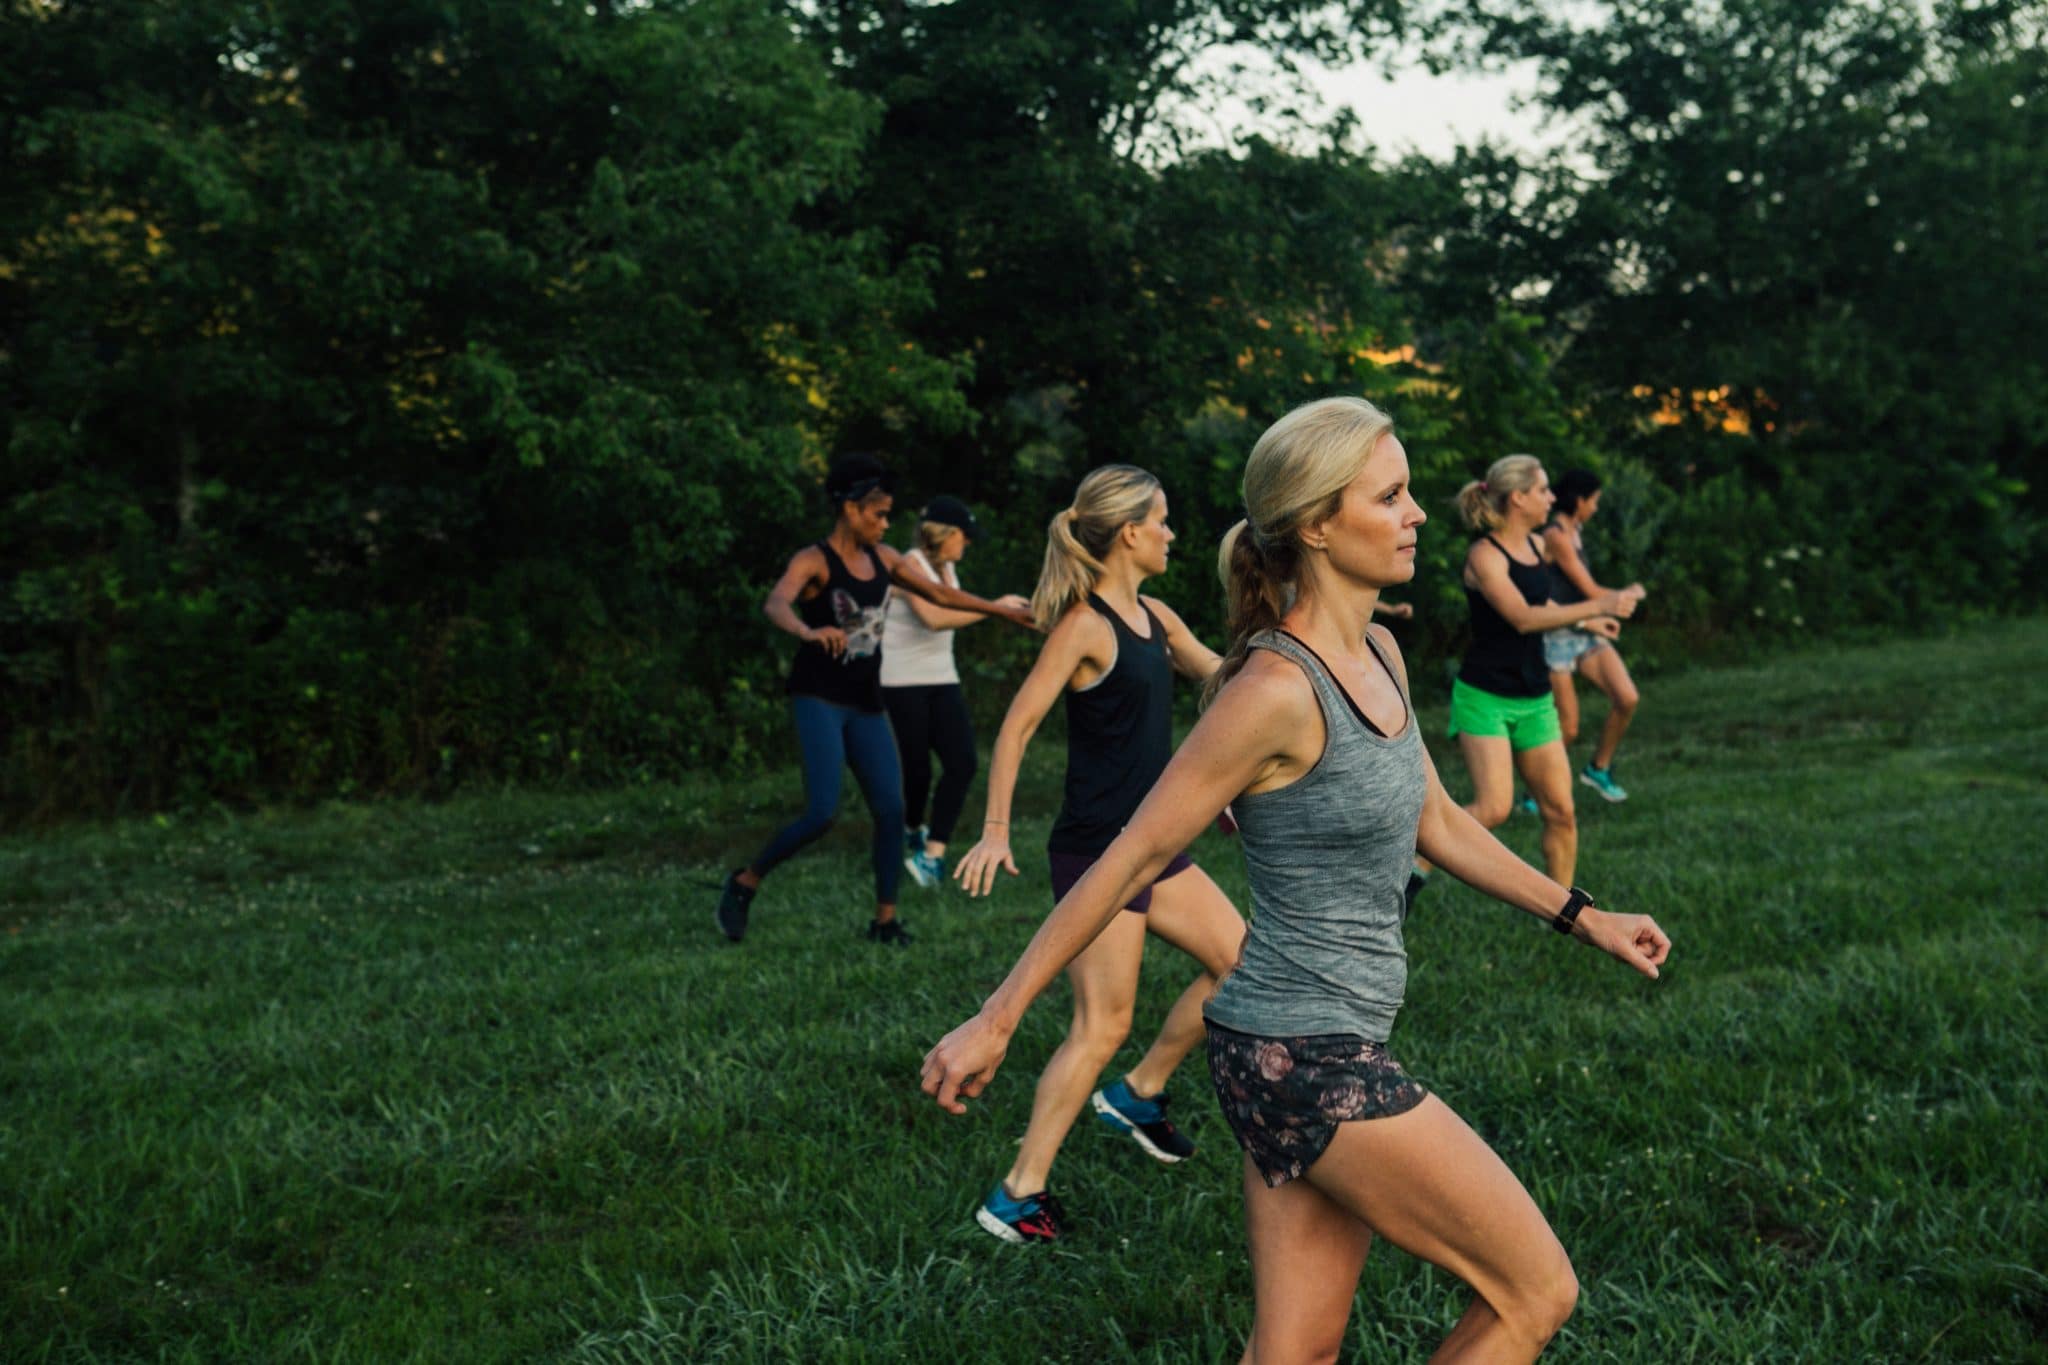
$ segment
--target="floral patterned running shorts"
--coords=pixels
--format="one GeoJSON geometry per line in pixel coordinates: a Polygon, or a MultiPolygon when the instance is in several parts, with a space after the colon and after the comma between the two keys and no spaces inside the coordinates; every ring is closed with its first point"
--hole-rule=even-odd
{"type": "Polygon", "coordinates": [[[1263,1038],[1207,1023],[1208,1052],[1212,1080],[1227,1123],[1269,1187],[1276,1187],[1303,1174],[1326,1150],[1340,1122],[1397,1116],[1420,1104],[1428,1092],[1405,1072],[1384,1045],[1346,1034],[1263,1038]]]}

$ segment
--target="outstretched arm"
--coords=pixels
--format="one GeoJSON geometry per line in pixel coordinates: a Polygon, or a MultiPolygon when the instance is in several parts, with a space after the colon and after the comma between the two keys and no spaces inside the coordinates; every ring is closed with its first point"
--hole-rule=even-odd
{"type": "Polygon", "coordinates": [[[1029,609],[988,600],[929,578],[910,565],[905,556],[891,547],[885,545],[877,547],[885,566],[895,584],[942,607],[989,616],[998,616],[1027,628],[1036,628],[1029,609]]]}
{"type": "Polygon", "coordinates": [[[1184,676],[1200,681],[1205,680],[1221,665],[1221,657],[1197,637],[1173,610],[1157,599],[1145,596],[1142,600],[1159,620],[1166,633],[1166,641],[1170,657],[1177,671],[1184,676]]]}
{"type": "Polygon", "coordinates": [[[1314,699],[1307,682],[1263,674],[1239,676],[1221,693],[1179,749],[1126,828],[1057,905],[1005,979],[973,1018],[950,1033],[924,1058],[921,1087],[951,1113],[965,1113],[964,1098],[977,1097],[996,1073],[1019,1020],[1032,1002],[1128,902],[1237,795],[1266,776],[1305,729],[1314,734],[1314,699]]]}
{"type": "Polygon", "coordinates": [[[956,866],[953,876],[971,896],[986,895],[993,887],[997,868],[1018,874],[1010,844],[1013,790],[1024,753],[1035,731],[1076,672],[1086,663],[1106,659],[1113,645],[1108,628],[1093,611],[1071,613],[1055,626],[1006,713],[991,753],[983,835],[956,866]]]}
{"type": "MultiPolygon", "coordinates": [[[[935,605],[917,591],[905,591],[904,600],[917,619],[927,628],[933,630],[962,629],[988,618],[979,613],[955,610],[935,605]]],[[[943,575],[933,571],[932,567],[918,555],[905,554],[902,561],[908,571],[946,587],[943,575]]]]}
{"type": "MultiPolygon", "coordinates": [[[[1426,798],[1418,829],[1417,852],[1456,877],[1494,898],[1550,921],[1564,906],[1570,891],[1512,853],[1445,791],[1425,748],[1426,798]]],[[[1649,916],[1612,913],[1589,907],[1579,914],[1572,937],[1599,948],[1649,976],[1656,977],[1670,950],[1670,941],[1649,916]]],[[[1376,637],[1397,664],[1406,688],[1405,663],[1390,632],[1375,626],[1376,637]]]]}

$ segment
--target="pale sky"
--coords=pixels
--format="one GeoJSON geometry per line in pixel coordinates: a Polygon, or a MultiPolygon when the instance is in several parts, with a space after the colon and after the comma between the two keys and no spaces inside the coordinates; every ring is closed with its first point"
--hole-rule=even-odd
{"type": "MultiPolygon", "coordinates": [[[[1414,63],[1399,68],[1391,81],[1372,63],[1343,68],[1310,67],[1310,80],[1329,112],[1348,106],[1357,112],[1363,132],[1383,160],[1391,161],[1413,150],[1440,160],[1461,142],[1471,144],[1486,136],[1526,151],[1548,150],[1569,140],[1562,125],[1539,130],[1539,112],[1511,108],[1516,98],[1532,95],[1538,87],[1534,63],[1522,63],[1498,73],[1459,72],[1437,76],[1414,63]]],[[[1181,111],[1189,124],[1208,133],[1200,141],[1213,145],[1262,122],[1243,101],[1233,99],[1205,109],[1181,111]]],[[[1206,65],[1221,73],[1235,59],[1262,66],[1262,58],[1243,49],[1217,51],[1206,65]]],[[[1246,78],[1246,87],[1257,86],[1257,78],[1246,78]]]]}

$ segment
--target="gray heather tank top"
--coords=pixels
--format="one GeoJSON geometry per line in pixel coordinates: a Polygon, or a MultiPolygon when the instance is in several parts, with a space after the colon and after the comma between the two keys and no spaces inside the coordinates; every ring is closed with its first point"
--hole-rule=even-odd
{"type": "MultiPolygon", "coordinates": [[[[1408,717],[1393,737],[1378,735],[1312,652],[1289,635],[1268,630],[1249,643],[1290,658],[1307,673],[1321,705],[1326,737],[1323,755],[1309,772],[1281,789],[1239,796],[1233,803],[1251,890],[1253,916],[1238,965],[1219,985],[1204,1014],[1222,1027],[1262,1036],[1345,1034],[1386,1042],[1404,997],[1407,967],[1402,931],[1405,884],[1411,870],[1426,784],[1423,742],[1405,688],[1401,690],[1408,717]]],[[[1383,666],[1390,667],[1376,644],[1370,646],[1383,666]]]]}

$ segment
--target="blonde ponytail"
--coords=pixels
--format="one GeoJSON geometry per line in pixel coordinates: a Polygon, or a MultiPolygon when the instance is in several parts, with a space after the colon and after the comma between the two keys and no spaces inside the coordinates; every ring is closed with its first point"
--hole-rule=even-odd
{"type": "Polygon", "coordinates": [[[1461,518],[1471,529],[1484,533],[1494,531],[1506,523],[1508,502],[1514,493],[1532,490],[1543,468],[1535,456],[1527,454],[1511,454],[1496,460],[1488,469],[1484,479],[1469,482],[1460,489],[1454,502],[1461,518]]]}
{"type": "Polygon", "coordinates": [[[1227,596],[1229,647],[1222,664],[1204,685],[1204,706],[1246,662],[1252,637],[1276,627],[1294,602],[1301,565],[1299,529],[1335,515],[1345,489],[1357,476],[1379,441],[1393,431],[1392,418],[1362,398],[1332,397],[1300,405],[1275,422],[1261,436],[1247,462],[1242,488],[1248,515],[1227,533],[1219,553],[1219,571],[1227,596]]]}
{"type": "Polygon", "coordinates": [[[1073,504],[1053,517],[1048,527],[1047,544],[1040,577],[1030,603],[1035,621],[1042,630],[1051,630],[1072,604],[1090,593],[1105,571],[1104,559],[1124,526],[1142,521],[1150,514],[1154,497],[1162,490],[1158,479],[1146,471],[1127,464],[1112,464],[1091,471],[1077,487],[1073,504]]]}

